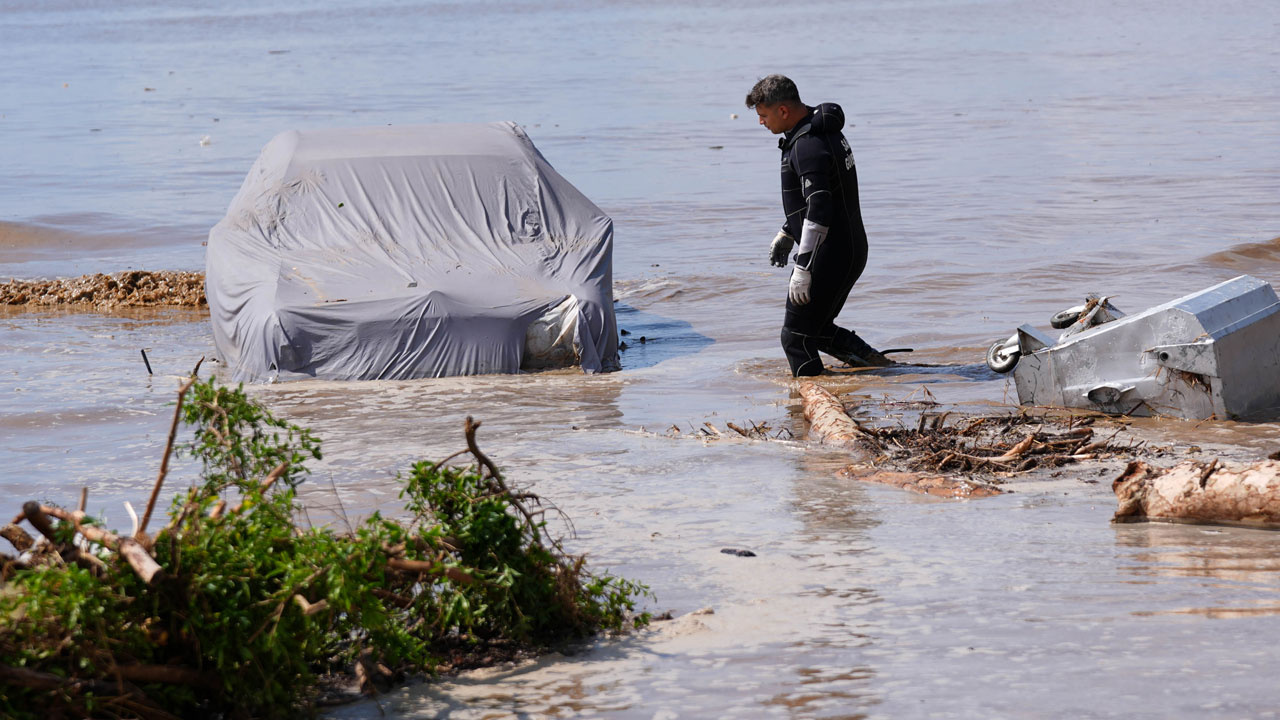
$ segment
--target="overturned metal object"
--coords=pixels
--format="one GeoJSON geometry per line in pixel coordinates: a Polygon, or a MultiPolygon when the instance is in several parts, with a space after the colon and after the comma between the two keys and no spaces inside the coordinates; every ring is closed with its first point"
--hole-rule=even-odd
{"type": "Polygon", "coordinates": [[[1269,283],[1250,276],[1241,276],[1135,315],[1124,316],[1103,298],[1090,298],[1077,319],[1056,342],[1029,325],[1023,325],[1009,341],[1000,349],[1018,353],[1013,371],[1020,403],[1027,405],[1051,405],[1095,410],[1115,414],[1142,416],[1158,415],[1200,419],[1255,419],[1280,415],[1280,301],[1269,283]]]}

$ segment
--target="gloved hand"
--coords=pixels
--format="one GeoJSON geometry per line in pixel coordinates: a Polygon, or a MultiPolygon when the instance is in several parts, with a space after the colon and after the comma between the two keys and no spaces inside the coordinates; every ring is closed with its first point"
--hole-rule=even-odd
{"type": "Polygon", "coordinates": [[[810,300],[811,272],[797,264],[794,268],[790,279],[789,292],[789,297],[793,304],[798,305],[806,305],[810,300]]]}
{"type": "Polygon", "coordinates": [[[794,241],[792,237],[780,230],[771,243],[769,257],[771,265],[778,267],[786,267],[789,261],[789,255],[794,245],[794,241]]]}

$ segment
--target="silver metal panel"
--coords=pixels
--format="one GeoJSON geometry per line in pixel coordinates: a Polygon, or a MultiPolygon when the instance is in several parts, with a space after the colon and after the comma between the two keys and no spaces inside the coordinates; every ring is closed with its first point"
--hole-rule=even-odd
{"type": "Polygon", "coordinates": [[[1032,329],[1018,328],[1023,355],[1013,372],[1021,403],[1086,408],[1117,414],[1177,416],[1191,418],[1242,418],[1280,411],[1280,302],[1270,284],[1256,278],[1241,276],[1131,316],[1098,312],[1092,328],[1085,317],[1048,347],[1033,349],[1044,340],[1032,329]]]}

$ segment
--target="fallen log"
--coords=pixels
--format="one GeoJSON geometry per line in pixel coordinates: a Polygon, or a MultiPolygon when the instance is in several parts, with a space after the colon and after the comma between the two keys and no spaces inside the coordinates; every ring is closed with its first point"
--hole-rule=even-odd
{"type": "Polygon", "coordinates": [[[1164,521],[1280,528],[1280,461],[1269,460],[1253,464],[1215,462],[1209,463],[1186,461],[1167,469],[1154,468],[1143,461],[1132,461],[1112,484],[1118,503],[1114,522],[1164,521]]]}
{"type": "Polygon", "coordinates": [[[810,434],[817,434],[823,443],[866,452],[863,442],[868,441],[876,445],[874,438],[848,415],[839,399],[828,390],[812,382],[803,382],[798,389],[803,401],[805,418],[810,422],[810,434]]]}

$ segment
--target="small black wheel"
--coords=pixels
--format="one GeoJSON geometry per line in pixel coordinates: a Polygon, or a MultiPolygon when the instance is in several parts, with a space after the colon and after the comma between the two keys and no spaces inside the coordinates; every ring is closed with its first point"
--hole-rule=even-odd
{"type": "Polygon", "coordinates": [[[994,343],[986,353],[986,363],[991,370],[997,373],[1004,374],[1010,372],[1016,365],[1020,358],[1020,351],[1016,349],[1007,349],[1007,340],[1002,340],[994,343]]]}
{"type": "Polygon", "coordinates": [[[1078,320],[1082,313],[1078,308],[1070,308],[1054,315],[1050,321],[1051,326],[1056,329],[1064,329],[1071,326],[1078,320]]]}

